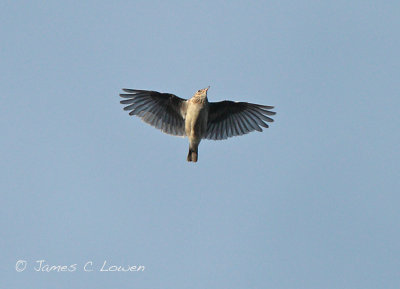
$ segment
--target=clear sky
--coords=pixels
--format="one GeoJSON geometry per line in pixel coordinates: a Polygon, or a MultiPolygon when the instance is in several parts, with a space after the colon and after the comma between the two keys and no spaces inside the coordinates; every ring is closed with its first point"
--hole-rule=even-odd
{"type": "Polygon", "coordinates": [[[399,151],[400,65],[400,3],[395,1],[0,1],[0,8],[0,105],[0,205],[1,288],[136,288],[140,289],[261,288],[400,288],[400,155],[399,151]],[[223,141],[202,141],[199,150],[199,163],[186,163],[188,144],[186,139],[166,135],[124,112],[118,95],[123,87],[163,91],[189,99],[197,89],[209,86],[209,101],[229,99],[276,106],[276,121],[265,131],[223,141]],[[75,267],[74,272],[36,272],[37,260],[45,260],[46,264],[75,267]],[[125,266],[144,265],[143,272],[99,272],[104,261],[109,265],[125,266]],[[16,272],[17,260],[28,262],[24,272],[16,272]],[[82,266],[91,260],[95,271],[85,272],[82,266]]]}

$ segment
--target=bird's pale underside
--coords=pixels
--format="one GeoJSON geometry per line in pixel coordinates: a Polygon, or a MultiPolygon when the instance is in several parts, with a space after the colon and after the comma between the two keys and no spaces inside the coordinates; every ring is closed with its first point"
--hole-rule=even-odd
{"type": "Polygon", "coordinates": [[[124,110],[130,111],[129,114],[138,116],[145,122],[168,134],[178,136],[187,136],[189,140],[189,152],[187,157],[187,161],[192,162],[197,162],[198,156],[198,147],[201,139],[222,140],[235,136],[243,135],[256,130],[262,132],[262,127],[268,128],[267,122],[274,122],[269,116],[276,115],[272,110],[274,106],[268,106],[255,104],[244,102],[235,102],[226,100],[219,102],[208,102],[207,95],[208,88],[198,90],[193,97],[187,100],[172,94],[153,91],[132,89],[123,89],[125,93],[119,95],[125,99],[120,102],[125,105],[124,110]]]}

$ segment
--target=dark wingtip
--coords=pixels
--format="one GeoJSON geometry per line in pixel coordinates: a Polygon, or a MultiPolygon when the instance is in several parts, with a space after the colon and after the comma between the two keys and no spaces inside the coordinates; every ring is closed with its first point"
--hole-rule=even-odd
{"type": "Polygon", "coordinates": [[[122,88],[123,91],[130,93],[135,93],[146,92],[146,90],[132,89],[122,88]]]}
{"type": "Polygon", "coordinates": [[[259,106],[261,108],[269,110],[269,109],[273,109],[275,107],[273,106],[262,105],[258,104],[257,106],[259,106]]]}
{"type": "Polygon", "coordinates": [[[274,106],[262,106],[262,110],[265,112],[267,112],[267,115],[274,115],[277,113],[275,112],[270,110],[270,109],[274,109],[276,107],[274,106]]]}

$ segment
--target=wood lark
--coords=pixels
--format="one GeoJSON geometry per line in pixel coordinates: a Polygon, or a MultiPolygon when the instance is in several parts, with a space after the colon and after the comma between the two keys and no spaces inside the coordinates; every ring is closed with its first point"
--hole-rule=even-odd
{"type": "Polygon", "coordinates": [[[165,133],[177,136],[187,136],[189,140],[189,152],[187,157],[187,161],[192,162],[197,162],[198,158],[198,147],[202,139],[222,140],[235,136],[246,134],[255,130],[262,132],[262,127],[269,128],[267,122],[274,122],[269,116],[275,115],[275,112],[271,111],[274,107],[244,102],[235,102],[226,100],[218,102],[208,102],[207,95],[209,87],[196,91],[193,97],[187,100],[172,94],[153,91],[132,89],[123,89],[125,93],[120,95],[124,99],[120,103],[125,105],[124,110],[130,111],[129,114],[138,116],[145,122],[151,125],[165,133]]]}

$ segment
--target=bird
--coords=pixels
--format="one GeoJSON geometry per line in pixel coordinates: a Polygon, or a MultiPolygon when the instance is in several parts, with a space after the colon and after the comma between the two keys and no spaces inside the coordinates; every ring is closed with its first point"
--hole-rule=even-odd
{"type": "Polygon", "coordinates": [[[216,102],[208,102],[207,93],[210,87],[206,88],[197,90],[193,96],[189,99],[181,98],[173,94],[147,90],[131,89],[123,88],[124,93],[119,94],[124,99],[119,102],[126,106],[122,109],[129,111],[129,115],[134,115],[142,119],[143,121],[167,134],[176,136],[187,137],[189,141],[189,150],[187,158],[188,162],[198,162],[198,147],[202,139],[217,140],[223,140],[235,136],[243,135],[253,131],[262,131],[261,127],[268,128],[268,123],[275,121],[270,116],[277,114],[270,110],[275,107],[245,102],[238,102],[227,100],[216,102]]]}

